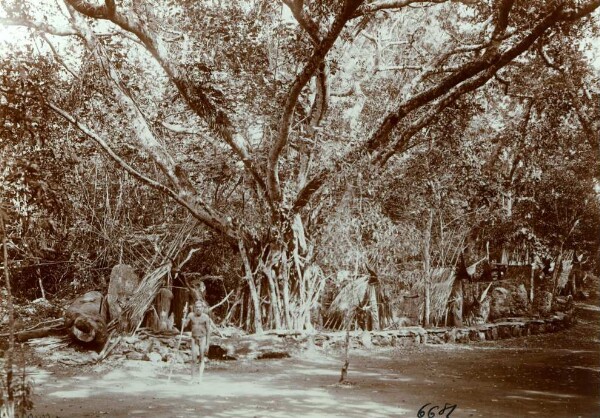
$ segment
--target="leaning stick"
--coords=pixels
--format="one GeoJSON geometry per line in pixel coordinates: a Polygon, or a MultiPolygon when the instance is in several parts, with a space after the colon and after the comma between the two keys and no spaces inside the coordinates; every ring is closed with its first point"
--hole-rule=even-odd
{"type": "MultiPolygon", "coordinates": [[[[179,353],[179,350],[184,330],[184,326],[187,314],[188,307],[188,303],[186,302],[185,306],[184,306],[180,333],[178,342],[176,347],[175,354],[179,353]]],[[[172,362],[168,378],[168,382],[170,382],[172,376],[174,363],[174,355],[171,360],[172,362]]]]}

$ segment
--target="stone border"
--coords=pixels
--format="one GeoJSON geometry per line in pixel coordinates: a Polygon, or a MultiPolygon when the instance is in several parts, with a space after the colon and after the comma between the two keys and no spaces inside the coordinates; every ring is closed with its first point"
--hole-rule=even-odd
{"type": "MultiPolygon", "coordinates": [[[[554,332],[564,329],[575,323],[575,317],[573,311],[557,313],[548,318],[542,319],[518,318],[506,319],[502,322],[459,328],[435,328],[409,327],[385,331],[350,331],[350,348],[406,347],[427,344],[464,343],[496,340],[554,332]]],[[[336,350],[345,348],[346,335],[345,331],[312,334],[298,331],[269,331],[262,335],[233,335],[226,337],[212,337],[208,357],[215,360],[249,360],[276,359],[292,357],[308,349],[313,345],[325,350],[330,348],[336,350]]],[[[187,334],[179,345],[175,336],[158,336],[141,332],[134,337],[126,337],[113,353],[134,360],[148,360],[157,363],[163,361],[178,363],[190,362],[190,339],[187,334]]]]}
{"type": "MultiPolygon", "coordinates": [[[[350,339],[351,347],[403,347],[424,344],[466,343],[473,342],[490,341],[555,332],[565,329],[576,323],[576,318],[573,312],[559,312],[548,318],[542,319],[533,319],[521,318],[499,322],[460,328],[437,328],[407,327],[396,330],[363,332],[357,331],[350,332],[350,339]]],[[[329,347],[336,348],[345,344],[345,332],[340,332],[320,334],[315,336],[315,345],[325,348],[329,347]]]]}

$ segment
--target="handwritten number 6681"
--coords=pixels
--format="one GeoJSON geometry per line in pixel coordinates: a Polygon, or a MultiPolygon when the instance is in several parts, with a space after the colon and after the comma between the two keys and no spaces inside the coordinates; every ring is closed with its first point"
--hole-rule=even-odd
{"type": "MultiPolygon", "coordinates": [[[[439,409],[438,415],[442,416],[442,415],[446,414],[446,418],[450,418],[451,414],[455,409],[457,405],[450,405],[446,403],[442,409],[437,405],[433,406],[427,410],[427,418],[433,418],[436,416],[435,409],[439,409]]],[[[427,403],[420,408],[417,415],[418,418],[424,418],[426,413],[425,410],[426,407],[432,403],[427,403]]]]}

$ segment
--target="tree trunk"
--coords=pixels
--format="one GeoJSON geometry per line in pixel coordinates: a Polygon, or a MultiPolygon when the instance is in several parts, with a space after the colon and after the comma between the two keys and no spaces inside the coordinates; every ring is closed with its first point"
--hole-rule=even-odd
{"type": "Polygon", "coordinates": [[[423,326],[426,328],[430,326],[430,317],[431,285],[431,260],[430,256],[431,236],[433,221],[433,209],[430,208],[424,235],[423,256],[423,266],[425,282],[425,289],[423,322],[423,326]]]}
{"type": "Polygon", "coordinates": [[[245,246],[242,240],[238,241],[238,245],[244,266],[245,273],[245,277],[249,287],[250,292],[250,296],[252,303],[254,311],[254,322],[253,320],[254,327],[254,331],[258,334],[263,332],[262,324],[261,311],[259,297],[255,284],[253,276],[252,270],[245,246]]]}
{"type": "Polygon", "coordinates": [[[450,326],[457,327],[462,327],[463,325],[463,281],[458,277],[456,277],[453,283],[450,297],[451,301],[450,312],[450,326]]]}
{"type": "Polygon", "coordinates": [[[563,254],[562,245],[558,256],[555,262],[554,270],[552,276],[552,291],[553,295],[556,295],[558,286],[558,279],[559,279],[562,267],[563,254]]]}
{"type": "Polygon", "coordinates": [[[369,285],[369,297],[370,301],[369,302],[370,306],[371,318],[371,329],[376,331],[380,329],[379,306],[377,299],[377,285],[369,285]]]}
{"type": "Polygon", "coordinates": [[[283,289],[283,306],[284,316],[286,324],[287,329],[292,329],[292,322],[290,308],[290,298],[289,275],[289,271],[287,265],[287,259],[286,254],[284,251],[280,264],[280,274],[282,275],[283,289]]]}
{"type": "Polygon", "coordinates": [[[7,395],[8,405],[9,408],[13,408],[14,395],[12,386],[13,374],[13,360],[15,340],[14,330],[15,326],[14,309],[12,298],[12,293],[9,272],[7,246],[7,237],[5,221],[5,213],[0,207],[0,223],[2,231],[3,256],[4,272],[7,294],[7,304],[9,316],[9,346],[6,355],[5,371],[6,375],[6,379],[5,386],[7,395]]]}
{"type": "Polygon", "coordinates": [[[228,310],[225,317],[221,322],[222,325],[227,325],[235,316],[236,310],[239,309],[241,316],[241,311],[243,304],[242,291],[241,287],[238,287],[235,294],[234,298],[235,302],[233,304],[228,310]]]}
{"type": "Polygon", "coordinates": [[[530,303],[533,303],[534,299],[534,287],[535,285],[534,281],[535,273],[535,266],[533,262],[531,265],[530,290],[530,303]]]}
{"type": "Polygon", "coordinates": [[[268,282],[271,301],[271,313],[275,328],[277,330],[281,329],[281,322],[280,313],[278,292],[276,290],[276,284],[273,275],[273,270],[265,266],[264,273],[267,278],[268,282]]]}

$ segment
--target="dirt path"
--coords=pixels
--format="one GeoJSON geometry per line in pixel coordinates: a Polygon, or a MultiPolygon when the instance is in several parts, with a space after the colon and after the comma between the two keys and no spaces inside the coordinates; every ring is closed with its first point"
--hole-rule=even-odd
{"type": "Polygon", "coordinates": [[[349,377],[353,385],[337,386],[341,360],[334,354],[310,353],[300,359],[266,360],[243,363],[211,363],[201,384],[190,384],[183,370],[177,370],[169,384],[167,368],[146,362],[129,361],[110,371],[108,363],[75,371],[62,368],[38,369],[34,415],[47,414],[60,417],[327,417],[417,417],[418,410],[425,404],[438,405],[457,404],[450,417],[600,417],[600,308],[589,305],[578,307],[579,324],[561,333],[470,345],[421,346],[408,350],[391,350],[352,354],[349,377]]]}

